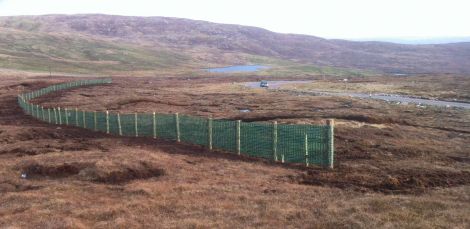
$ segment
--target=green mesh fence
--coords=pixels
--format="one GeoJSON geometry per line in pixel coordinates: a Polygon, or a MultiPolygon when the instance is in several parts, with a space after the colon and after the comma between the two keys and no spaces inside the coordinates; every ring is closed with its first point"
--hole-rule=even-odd
{"type": "Polygon", "coordinates": [[[181,115],[179,118],[180,140],[184,142],[188,142],[204,146],[208,146],[209,142],[208,135],[208,120],[203,118],[181,115]]]}
{"type": "Polygon", "coordinates": [[[45,108],[28,101],[32,99],[55,91],[88,85],[93,85],[111,83],[111,79],[95,79],[93,80],[85,80],[54,85],[35,91],[18,95],[18,103],[25,113],[31,115],[39,120],[53,124],[74,126],[116,135],[135,137],[152,137],[162,139],[173,140],[205,146],[211,149],[218,149],[255,157],[259,157],[283,162],[294,163],[312,164],[329,167],[333,167],[333,125],[285,125],[274,123],[231,121],[233,120],[216,120],[179,114],[138,113],[132,114],[123,114],[104,112],[84,111],[73,108],[45,108]]]}

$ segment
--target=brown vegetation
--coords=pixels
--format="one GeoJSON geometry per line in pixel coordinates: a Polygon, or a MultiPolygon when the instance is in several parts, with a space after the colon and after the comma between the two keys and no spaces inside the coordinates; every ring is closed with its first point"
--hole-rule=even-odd
{"type": "Polygon", "coordinates": [[[91,110],[107,109],[123,112],[174,112],[234,119],[270,121],[285,123],[317,123],[329,117],[337,117],[336,136],[336,168],[331,170],[273,163],[259,159],[243,158],[233,155],[189,145],[143,138],[122,138],[65,126],[55,126],[42,123],[22,114],[14,97],[19,91],[30,90],[70,78],[29,78],[21,80],[5,77],[0,86],[0,226],[37,227],[156,227],[267,227],[337,228],[342,227],[468,227],[470,175],[468,143],[470,139],[469,111],[454,109],[418,108],[412,105],[400,106],[378,102],[346,98],[301,96],[280,92],[248,89],[230,82],[249,80],[251,78],[204,78],[187,80],[179,78],[115,78],[113,85],[80,88],[39,98],[35,101],[47,106],[76,107],[91,110]],[[251,113],[239,113],[244,108],[251,109],[251,113]]]}

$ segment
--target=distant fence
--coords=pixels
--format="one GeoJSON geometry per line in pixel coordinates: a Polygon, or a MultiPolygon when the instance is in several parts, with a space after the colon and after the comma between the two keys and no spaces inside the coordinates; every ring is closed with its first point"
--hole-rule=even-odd
{"type": "Polygon", "coordinates": [[[220,120],[177,114],[142,113],[126,114],[78,110],[77,108],[63,108],[59,107],[45,108],[36,104],[32,104],[29,100],[53,92],[82,86],[112,83],[112,79],[93,79],[65,83],[54,85],[31,92],[18,95],[18,102],[21,108],[27,113],[38,119],[52,124],[74,126],[121,136],[149,137],[165,139],[196,144],[212,149],[219,149],[255,157],[260,157],[288,163],[301,163],[307,166],[313,164],[333,168],[334,152],[333,134],[334,128],[333,120],[327,122],[327,125],[287,125],[274,123],[256,122],[246,122],[227,120],[220,120]]]}

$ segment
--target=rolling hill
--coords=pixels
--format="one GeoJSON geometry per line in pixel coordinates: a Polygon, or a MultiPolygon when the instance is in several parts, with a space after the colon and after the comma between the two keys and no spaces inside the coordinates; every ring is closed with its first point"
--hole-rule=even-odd
{"type": "Polygon", "coordinates": [[[252,63],[255,59],[284,60],[306,65],[369,70],[388,73],[449,73],[466,74],[470,73],[470,43],[463,43],[428,45],[409,45],[380,42],[358,42],[342,40],[330,40],[312,36],[292,34],[282,34],[255,27],[221,24],[186,19],[159,17],[137,17],[102,15],[47,15],[43,16],[28,16],[0,17],[0,67],[9,68],[42,68],[44,61],[61,66],[65,72],[77,67],[83,72],[104,71],[108,70],[119,71],[130,69],[145,70],[161,68],[197,67],[246,63],[252,63]]]}

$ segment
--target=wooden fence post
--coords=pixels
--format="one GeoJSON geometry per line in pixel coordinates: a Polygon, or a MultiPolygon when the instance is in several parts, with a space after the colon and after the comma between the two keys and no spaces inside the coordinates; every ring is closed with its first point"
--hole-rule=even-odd
{"type": "Polygon", "coordinates": [[[58,114],[59,120],[59,124],[62,125],[62,120],[61,117],[62,119],[61,114],[61,110],[59,106],[58,109],[58,114]]]}
{"type": "Polygon", "coordinates": [[[179,114],[177,113],[175,113],[175,117],[176,131],[177,142],[180,142],[180,131],[179,114]]]}
{"type": "Polygon", "coordinates": [[[327,122],[327,126],[329,127],[328,132],[328,137],[329,141],[328,148],[328,167],[331,169],[333,169],[334,165],[334,119],[328,119],[327,122]]]}
{"type": "Polygon", "coordinates": [[[135,137],[138,137],[138,115],[136,112],[134,115],[134,119],[135,133],[135,137]]]}
{"type": "Polygon", "coordinates": [[[106,133],[109,134],[110,133],[109,128],[109,112],[110,111],[106,110],[106,133]]]}
{"type": "Polygon", "coordinates": [[[308,168],[309,164],[308,145],[308,137],[306,132],[305,134],[304,143],[305,159],[305,164],[308,168]]]}
{"type": "Polygon", "coordinates": [[[78,118],[79,118],[78,115],[78,108],[75,108],[75,124],[78,128],[79,127],[78,118]]]}
{"type": "Polygon", "coordinates": [[[156,112],[153,112],[153,123],[152,121],[153,127],[153,138],[156,139],[156,112]]]}
{"type": "Polygon", "coordinates": [[[122,136],[122,129],[121,124],[120,113],[118,113],[117,116],[118,127],[119,135],[122,136]]]}
{"type": "Polygon", "coordinates": [[[48,110],[48,122],[51,123],[51,111],[49,107],[48,110]]]}
{"type": "Polygon", "coordinates": [[[241,134],[240,130],[241,126],[241,120],[237,120],[236,123],[236,142],[237,154],[240,155],[241,153],[241,145],[240,134],[241,134]]]}
{"type": "Polygon", "coordinates": [[[273,153],[274,161],[278,161],[277,150],[278,136],[277,132],[278,126],[277,121],[274,121],[273,126],[272,140],[273,144],[273,153]]]}
{"type": "Polygon", "coordinates": [[[37,118],[38,120],[40,116],[39,115],[39,105],[36,105],[37,109],[37,118]]]}
{"type": "Polygon", "coordinates": [[[212,123],[213,125],[212,120],[212,119],[211,116],[208,120],[208,144],[209,150],[212,150],[213,146],[212,145],[212,123]]]}

